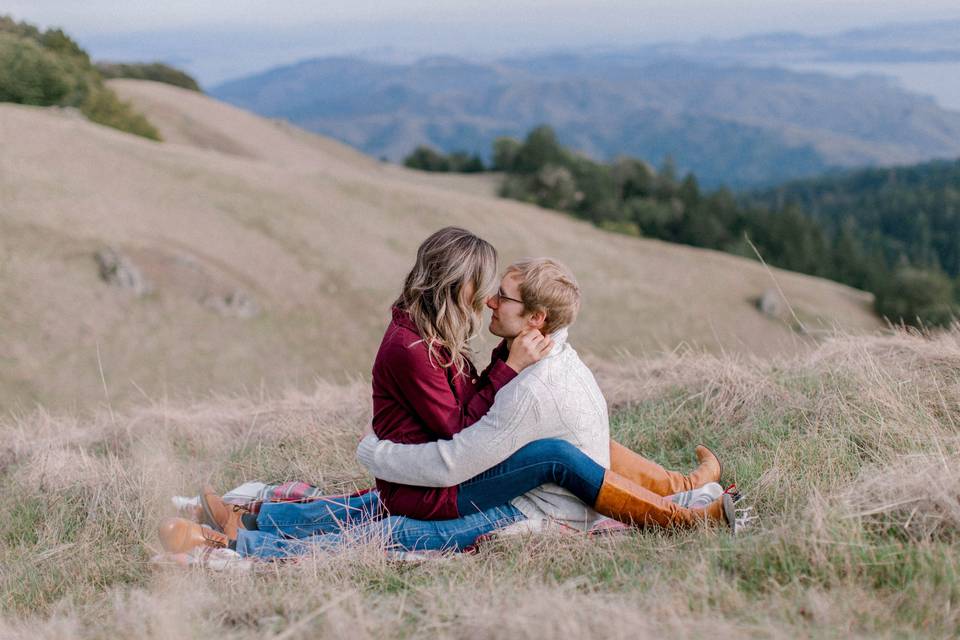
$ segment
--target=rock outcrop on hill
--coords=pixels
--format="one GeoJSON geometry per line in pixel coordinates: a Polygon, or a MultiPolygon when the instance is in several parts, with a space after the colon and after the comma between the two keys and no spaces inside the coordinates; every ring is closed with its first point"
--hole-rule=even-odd
{"type": "Polygon", "coordinates": [[[95,259],[99,268],[99,275],[107,284],[131,291],[137,297],[141,297],[150,293],[153,288],[143,275],[140,269],[126,256],[109,247],[96,252],[95,259]]]}

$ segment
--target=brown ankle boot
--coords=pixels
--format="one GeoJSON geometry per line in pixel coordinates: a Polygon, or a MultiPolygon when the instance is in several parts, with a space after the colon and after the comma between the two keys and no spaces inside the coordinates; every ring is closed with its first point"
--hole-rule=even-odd
{"type": "Polygon", "coordinates": [[[204,546],[216,548],[223,548],[228,546],[229,542],[225,534],[213,530],[183,518],[168,518],[159,525],[159,537],[165,550],[172,553],[185,553],[195,547],[204,546]]]}
{"type": "Polygon", "coordinates": [[[733,531],[735,526],[735,514],[733,501],[731,495],[725,494],[706,507],[694,509],[684,508],[613,471],[607,471],[604,476],[604,480],[593,508],[598,512],[621,521],[638,525],[655,524],[665,527],[689,528],[701,522],[713,522],[727,526],[733,531]]]}
{"type": "Polygon", "coordinates": [[[201,522],[208,525],[216,531],[226,534],[231,541],[236,539],[238,530],[244,528],[242,522],[242,515],[248,511],[240,506],[225,504],[220,496],[211,486],[204,486],[200,496],[200,500],[203,511],[203,518],[201,522]]]}
{"type": "Polygon", "coordinates": [[[718,459],[706,446],[699,445],[694,449],[700,465],[687,476],[675,471],[668,470],[658,464],[611,440],[610,445],[610,469],[661,496],[667,496],[701,487],[710,482],[715,482],[719,480],[722,468],[718,459]]]}

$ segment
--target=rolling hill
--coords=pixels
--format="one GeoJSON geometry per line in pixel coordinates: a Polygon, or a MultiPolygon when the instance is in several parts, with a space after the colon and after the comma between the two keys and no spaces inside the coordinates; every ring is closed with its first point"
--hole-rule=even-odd
{"type": "MultiPolygon", "coordinates": [[[[388,309],[420,240],[447,223],[466,226],[495,243],[503,263],[524,255],[554,255],[574,268],[585,291],[584,310],[571,338],[581,351],[600,358],[691,344],[714,350],[761,354],[795,350],[807,342],[786,323],[760,314],[752,302],[773,284],[769,274],[757,263],[723,254],[610,234],[556,213],[493,197],[490,177],[431,176],[379,163],[342,144],[245,112],[192,91],[144,81],[114,80],[108,85],[149,117],[166,142],[153,142],[99,126],[64,110],[0,104],[0,328],[0,405],[11,410],[39,403],[51,407],[87,407],[106,400],[117,407],[130,401],[309,386],[316,377],[340,380],[366,375],[388,317],[388,309]],[[140,296],[101,281],[94,255],[108,246],[127,258],[149,284],[140,296]]],[[[820,279],[776,271],[776,277],[801,318],[811,327],[873,330],[879,327],[867,294],[820,279]]]]}

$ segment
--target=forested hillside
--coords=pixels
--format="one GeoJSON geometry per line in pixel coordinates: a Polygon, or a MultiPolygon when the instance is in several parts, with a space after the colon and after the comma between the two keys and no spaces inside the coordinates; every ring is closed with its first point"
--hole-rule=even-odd
{"type": "MultiPolygon", "coordinates": [[[[921,325],[946,325],[957,316],[957,291],[953,281],[960,269],[960,162],[939,162],[909,167],[869,170],[792,183],[773,190],[738,198],[730,190],[703,191],[693,173],[681,178],[670,160],[658,170],[642,160],[623,156],[610,163],[597,163],[562,146],[550,127],[537,127],[522,141],[502,137],[494,143],[492,168],[506,173],[500,193],[505,196],[568,212],[608,229],[752,257],[786,269],[833,279],[875,293],[877,311],[892,321],[921,325]]],[[[448,171],[457,163],[434,150],[419,148],[406,159],[409,167],[448,171]]]]}
{"type": "Polygon", "coordinates": [[[858,287],[879,292],[878,309],[887,316],[912,315],[919,305],[929,310],[918,316],[938,325],[951,321],[959,315],[956,302],[960,297],[960,164],[959,160],[924,163],[919,165],[862,170],[789,183],[768,191],[752,194],[748,200],[779,213],[800,209],[824,227],[846,260],[833,277],[858,287]]]}
{"type": "Polygon", "coordinates": [[[954,278],[960,275],[960,160],[931,162],[917,165],[863,170],[788,183],[773,189],[752,194],[751,201],[780,212],[795,206],[816,218],[835,235],[846,233],[861,240],[859,250],[866,253],[880,252],[888,265],[894,265],[905,261],[918,266],[941,269],[954,278]]]}

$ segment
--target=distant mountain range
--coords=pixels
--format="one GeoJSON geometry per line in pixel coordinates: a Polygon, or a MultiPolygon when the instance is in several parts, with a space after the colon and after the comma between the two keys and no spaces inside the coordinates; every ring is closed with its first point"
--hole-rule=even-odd
{"type": "Polygon", "coordinates": [[[647,49],[636,53],[564,54],[509,58],[490,63],[477,63],[451,57],[432,57],[404,65],[353,58],[322,58],[282,67],[212,88],[211,95],[262,115],[289,120],[302,127],[340,139],[372,155],[398,160],[419,144],[429,144],[443,151],[464,150],[487,155],[496,136],[521,136],[537,124],[552,124],[563,143],[601,160],[625,153],[659,163],[669,154],[681,170],[691,170],[704,185],[756,186],[819,173],[830,168],[912,162],[960,155],[960,113],[942,109],[931,99],[913,94],[880,77],[841,78],[815,73],[799,73],[776,68],[706,64],[647,49]]]}

